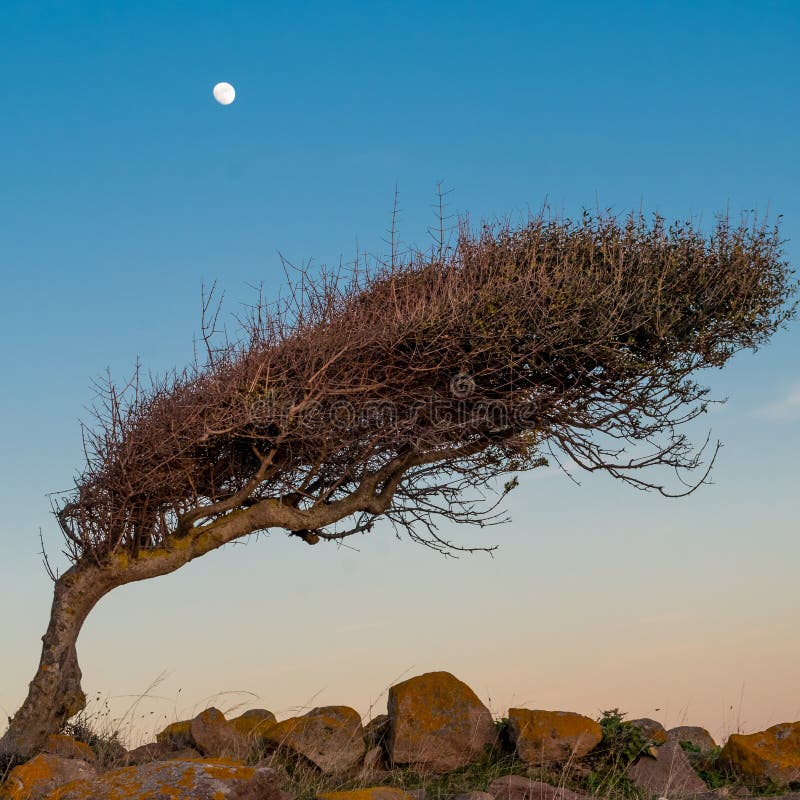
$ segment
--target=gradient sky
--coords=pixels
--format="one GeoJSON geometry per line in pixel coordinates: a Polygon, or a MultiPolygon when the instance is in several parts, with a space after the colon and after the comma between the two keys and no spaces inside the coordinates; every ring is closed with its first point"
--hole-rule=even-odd
{"type": "MultiPolygon", "coordinates": [[[[383,249],[395,185],[399,186],[401,236],[424,246],[437,182],[444,180],[451,211],[478,218],[524,214],[544,201],[572,216],[588,205],[710,220],[723,208],[783,214],[787,256],[797,265],[800,254],[800,55],[800,6],[796,3],[317,3],[3,0],[0,6],[0,320],[3,376],[0,397],[0,603],[0,712],[14,712],[35,669],[52,590],[40,563],[38,528],[55,562],[63,565],[46,493],[67,488],[82,456],[78,423],[93,400],[91,381],[106,369],[123,378],[138,358],[156,372],[189,361],[198,327],[201,283],[218,280],[232,315],[261,281],[274,296],[283,280],[277,253],[316,265],[383,249]],[[222,79],[235,84],[238,100],[226,109],[213,102],[210,87],[222,79]]],[[[336,702],[379,713],[391,682],[432,669],[448,669],[468,682],[498,716],[514,705],[597,714],[609,707],[675,724],[703,724],[717,737],[800,718],[800,541],[797,535],[800,366],[797,323],[759,353],[738,355],[725,371],[704,376],[717,396],[731,399],[706,418],[724,446],[711,485],[684,501],[642,494],[604,477],[581,476],[581,487],[550,469],[525,476],[507,504],[514,522],[490,531],[446,530],[464,543],[500,544],[497,554],[448,560],[379,529],[348,547],[308,546],[277,532],[205,557],[170,576],[117,590],[93,612],[78,645],[86,689],[118,715],[160,678],[124,721],[133,741],[207,705],[268,707],[283,717],[297,708],[336,702]]]]}

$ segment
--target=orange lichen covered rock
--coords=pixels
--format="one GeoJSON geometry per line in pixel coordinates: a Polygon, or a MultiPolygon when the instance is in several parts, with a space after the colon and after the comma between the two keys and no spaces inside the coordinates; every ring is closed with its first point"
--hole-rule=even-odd
{"type": "Polygon", "coordinates": [[[65,735],[51,735],[48,739],[43,752],[62,757],[81,760],[91,763],[95,763],[97,759],[96,755],[90,746],[83,742],[77,741],[73,737],[65,735]]]}
{"type": "Polygon", "coordinates": [[[596,721],[574,712],[536,710],[513,708],[508,711],[509,732],[517,753],[521,760],[527,763],[537,765],[545,763],[565,763],[570,757],[579,758],[587,754],[599,744],[602,738],[602,729],[596,721]]]}
{"type": "Polygon", "coordinates": [[[202,757],[199,751],[193,748],[183,748],[176,750],[170,743],[159,742],[142,745],[128,752],[125,756],[123,766],[134,766],[160,760],[181,760],[198,759],[202,757]]]}
{"type": "Polygon", "coordinates": [[[720,760],[740,775],[751,780],[766,782],[770,780],[779,785],[785,786],[792,782],[800,781],[800,722],[777,724],[764,731],[751,734],[731,734],[720,754],[720,760]]]}
{"type": "Polygon", "coordinates": [[[191,720],[173,722],[156,735],[157,742],[170,744],[177,748],[188,747],[194,747],[195,745],[191,735],[191,720]]]}
{"type": "Polygon", "coordinates": [[[254,738],[258,738],[277,722],[275,715],[270,711],[262,709],[252,709],[229,721],[233,728],[242,735],[254,738]]]}
{"type": "Polygon", "coordinates": [[[324,792],[316,794],[317,800],[415,800],[414,796],[400,789],[386,786],[377,786],[345,791],[324,792]]]}
{"type": "Polygon", "coordinates": [[[209,758],[230,758],[240,760],[246,760],[250,747],[250,741],[245,735],[238,732],[225,718],[222,712],[212,707],[202,712],[190,722],[190,731],[192,740],[203,755],[209,758]]]}
{"type": "Polygon", "coordinates": [[[35,757],[29,761],[14,768],[0,790],[0,800],[43,800],[59,787],[79,779],[93,778],[97,773],[94,766],[81,760],[44,753],[35,757]]]}
{"type": "Polygon", "coordinates": [[[496,729],[490,713],[471,688],[448,672],[432,672],[407,680],[389,688],[388,711],[389,720],[386,744],[389,761],[397,765],[411,765],[432,772],[442,773],[462,767],[475,760],[487,746],[497,743],[496,729]]]}
{"type": "Polygon", "coordinates": [[[277,773],[269,767],[248,767],[221,759],[211,760],[155,762],[137,767],[128,767],[112,771],[92,780],[77,781],[62,787],[49,796],[48,800],[160,800],[283,800],[277,773]]]}
{"type": "Polygon", "coordinates": [[[304,758],[326,774],[341,774],[354,769],[361,763],[366,751],[363,729],[360,716],[354,709],[346,706],[329,706],[314,709],[307,714],[278,722],[261,735],[261,741],[274,750],[279,750],[304,758]]]}

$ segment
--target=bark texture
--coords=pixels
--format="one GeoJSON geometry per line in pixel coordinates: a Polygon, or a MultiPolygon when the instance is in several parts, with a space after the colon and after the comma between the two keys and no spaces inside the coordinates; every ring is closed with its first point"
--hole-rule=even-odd
{"type": "Polygon", "coordinates": [[[91,610],[112,585],[98,576],[96,569],[83,569],[76,564],[56,581],[49,625],[44,636],[39,668],[30,684],[26,700],[10,722],[9,729],[0,741],[0,754],[27,758],[40,749],[49,735],[61,729],[66,721],[85,707],[86,699],[81,687],[81,671],[77,660],[76,641],[85,620],[91,610]]]}

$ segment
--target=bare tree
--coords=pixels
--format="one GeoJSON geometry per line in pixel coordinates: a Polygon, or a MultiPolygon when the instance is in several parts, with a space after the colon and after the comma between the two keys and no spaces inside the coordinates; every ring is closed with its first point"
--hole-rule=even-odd
{"type": "Polygon", "coordinates": [[[236,342],[216,335],[218,310],[210,295],[204,300],[204,353],[191,367],[145,385],[136,374],[128,386],[103,385],[95,422],[85,429],[85,464],[71,492],[53,506],[72,566],[55,580],[52,610],[38,669],[25,700],[0,743],[0,752],[28,756],[86,704],[76,652],[78,632],[95,604],[115,587],[172,572],[196,558],[257,531],[280,528],[312,545],[368,532],[381,516],[412,539],[449,554],[460,548],[441,534],[436,520],[483,524],[498,522],[495,506],[480,502],[492,480],[555,461],[563,468],[605,472],[637,488],[675,496],[690,493],[705,481],[717,451],[714,446],[695,448],[681,428],[706,410],[709,393],[692,378],[701,369],[722,367],[737,350],[757,348],[792,316],[794,286],[777,228],[745,218],[737,225],[722,216],[707,235],[689,223],[666,225],[663,219],[586,213],[577,223],[542,214],[520,225],[483,225],[476,233],[462,220],[449,247],[442,232],[431,252],[396,253],[393,222],[391,260],[313,277],[302,270],[285,299],[269,304],[259,299],[243,322],[243,334],[236,342]]]}

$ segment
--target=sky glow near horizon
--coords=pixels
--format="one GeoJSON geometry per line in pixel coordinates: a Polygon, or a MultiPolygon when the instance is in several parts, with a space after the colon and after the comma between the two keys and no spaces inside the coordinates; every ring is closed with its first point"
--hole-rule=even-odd
{"type": "MultiPolygon", "coordinates": [[[[407,245],[427,245],[437,182],[444,181],[450,211],[479,219],[523,215],[544,203],[572,217],[584,208],[638,209],[709,224],[720,210],[781,214],[787,258],[800,261],[800,161],[797,157],[800,10],[795,3],[673,3],[668,6],[510,3],[501,12],[491,3],[319,4],[179,3],[7,2],[0,9],[0,150],[0,253],[4,374],[0,426],[2,505],[0,713],[14,713],[35,670],[52,592],[38,555],[40,526],[49,554],[64,567],[46,493],[67,489],[82,456],[79,424],[93,400],[92,379],[108,368],[122,378],[138,359],[155,373],[188,363],[199,327],[200,285],[217,280],[233,316],[261,281],[273,297],[284,282],[278,254],[317,266],[385,250],[395,184],[400,192],[400,236],[407,245]],[[220,79],[236,86],[237,101],[223,110],[209,90],[220,79]]],[[[343,547],[304,544],[275,531],[208,556],[170,576],[114,591],[91,615],[78,645],[85,689],[100,712],[107,697],[133,742],[208,705],[270,708],[280,716],[327,702],[351,705],[364,714],[383,712],[387,685],[414,674],[445,668],[467,682],[499,717],[511,706],[579,711],[594,716],[611,707],[668,724],[703,724],[717,737],[800,719],[798,452],[800,448],[800,343],[797,322],[757,354],[740,354],[725,370],[702,376],[716,398],[730,398],[701,421],[724,443],[710,485],[682,501],[640,493],[602,476],[579,475],[580,487],[552,467],[524,475],[506,503],[513,522],[487,531],[444,529],[463,544],[500,544],[495,555],[448,560],[394,537],[387,524],[343,547]]]]}

